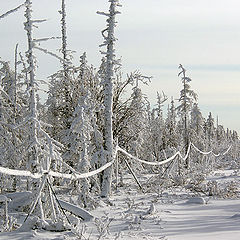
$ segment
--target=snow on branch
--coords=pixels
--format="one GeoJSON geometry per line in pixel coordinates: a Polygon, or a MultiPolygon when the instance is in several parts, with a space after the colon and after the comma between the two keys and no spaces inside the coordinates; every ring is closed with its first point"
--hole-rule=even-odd
{"type": "Polygon", "coordinates": [[[17,106],[16,105],[9,96],[3,89],[0,85],[0,92],[10,101],[13,106],[17,106]]]}
{"type": "Polygon", "coordinates": [[[42,23],[47,21],[47,19],[41,19],[37,20],[31,20],[31,23],[42,23]]]}
{"type": "Polygon", "coordinates": [[[108,13],[97,11],[97,14],[102,15],[109,17],[111,15],[108,13]]]}
{"type": "Polygon", "coordinates": [[[10,10],[5,13],[1,15],[0,14],[0,19],[4,18],[10,14],[16,12],[17,11],[24,6],[25,6],[25,3],[22,4],[15,8],[10,10]]]}
{"type": "Polygon", "coordinates": [[[48,54],[56,58],[62,62],[63,62],[68,65],[71,63],[67,61],[66,61],[62,58],[60,57],[56,54],[46,49],[40,47],[34,46],[34,48],[39,50],[40,51],[45,52],[43,53],[48,54]]]}
{"type": "Polygon", "coordinates": [[[36,43],[50,40],[61,39],[61,37],[48,37],[48,38],[34,39],[33,42],[36,43]]]}

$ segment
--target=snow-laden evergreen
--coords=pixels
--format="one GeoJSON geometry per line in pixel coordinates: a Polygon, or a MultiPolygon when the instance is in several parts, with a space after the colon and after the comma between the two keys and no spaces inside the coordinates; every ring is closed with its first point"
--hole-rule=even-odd
{"type": "MultiPolygon", "coordinates": [[[[185,153],[187,153],[187,151],[189,143],[189,113],[192,107],[193,102],[197,100],[197,95],[194,91],[190,89],[190,84],[188,84],[192,81],[186,74],[186,69],[180,63],[179,67],[180,71],[178,75],[179,76],[181,76],[181,80],[183,85],[183,89],[180,92],[180,96],[179,100],[180,104],[177,108],[182,121],[180,122],[183,134],[183,139],[185,147],[185,153]]],[[[186,166],[188,169],[189,164],[187,159],[186,166]]]]}

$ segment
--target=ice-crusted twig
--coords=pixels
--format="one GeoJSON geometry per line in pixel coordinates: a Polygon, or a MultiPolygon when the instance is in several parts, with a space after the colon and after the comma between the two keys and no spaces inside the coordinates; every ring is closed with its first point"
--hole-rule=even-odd
{"type": "Polygon", "coordinates": [[[71,63],[65,60],[61,57],[60,57],[56,54],[46,49],[42,48],[38,46],[34,46],[34,48],[45,53],[46,54],[48,54],[56,58],[67,65],[71,65],[69,64],[71,63]]]}
{"type": "Polygon", "coordinates": [[[105,239],[103,238],[110,234],[109,229],[109,227],[111,223],[113,220],[113,218],[109,218],[106,214],[106,216],[104,216],[100,218],[96,218],[95,220],[95,224],[97,228],[99,234],[98,239],[98,240],[105,239]]]}
{"type": "Polygon", "coordinates": [[[31,23],[42,23],[47,21],[47,19],[38,19],[40,20],[36,19],[35,20],[31,20],[31,23]]]}
{"type": "Polygon", "coordinates": [[[35,39],[32,41],[35,43],[44,42],[45,41],[52,40],[61,39],[61,37],[45,37],[47,38],[35,39]]]}
{"type": "Polygon", "coordinates": [[[5,13],[1,15],[0,14],[0,19],[4,18],[12,13],[16,12],[17,11],[24,6],[25,6],[25,3],[22,4],[15,8],[10,10],[5,13]]]}

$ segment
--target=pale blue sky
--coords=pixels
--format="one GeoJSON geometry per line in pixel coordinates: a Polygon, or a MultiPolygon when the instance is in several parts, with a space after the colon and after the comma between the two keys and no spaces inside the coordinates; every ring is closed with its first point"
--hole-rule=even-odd
{"type": "MultiPolygon", "coordinates": [[[[203,0],[199,1],[189,0],[122,0],[122,14],[118,16],[118,23],[116,34],[119,40],[116,45],[118,57],[122,56],[123,72],[129,72],[137,69],[146,75],[153,76],[152,84],[144,90],[153,103],[157,91],[163,91],[170,97],[178,98],[181,87],[180,80],[177,76],[179,63],[183,64],[192,80],[191,86],[198,94],[200,107],[206,117],[211,110],[214,116],[219,115],[219,122],[225,126],[240,131],[240,100],[239,96],[240,88],[240,0],[203,0]]],[[[66,0],[67,8],[68,40],[69,48],[76,51],[75,62],[77,63],[79,55],[86,50],[90,64],[98,65],[101,58],[98,45],[102,43],[102,38],[100,32],[105,26],[105,18],[96,14],[97,10],[108,10],[108,0],[66,0]]],[[[14,45],[19,42],[23,52],[25,45],[25,34],[23,30],[23,10],[0,21],[1,41],[0,56],[5,60],[12,60],[14,45]]],[[[37,37],[60,36],[59,22],[60,16],[57,11],[60,7],[60,0],[33,0],[35,9],[33,15],[38,18],[47,18],[48,22],[42,24],[35,33],[37,37]]],[[[39,76],[43,78],[55,71],[58,66],[58,62],[50,57],[39,54],[39,76]]],[[[0,0],[1,13],[23,2],[23,0],[0,0]]],[[[55,40],[41,46],[54,50],[60,47],[60,42],[55,40]]]]}

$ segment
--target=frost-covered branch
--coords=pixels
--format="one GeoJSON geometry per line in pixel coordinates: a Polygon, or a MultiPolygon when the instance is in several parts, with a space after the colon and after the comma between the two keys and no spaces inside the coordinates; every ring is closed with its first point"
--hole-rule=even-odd
{"type": "Polygon", "coordinates": [[[61,39],[61,37],[48,37],[48,38],[34,39],[33,42],[36,43],[42,42],[50,40],[61,39]]]}
{"type": "MultiPolygon", "coordinates": [[[[66,11],[65,0],[62,0],[62,4],[60,13],[62,17],[61,20],[61,26],[62,30],[61,28],[62,36],[62,50],[63,58],[66,62],[67,60],[67,42],[66,25],[66,11]]],[[[65,72],[67,67],[68,66],[66,66],[64,62],[63,61],[63,66],[65,72]]]]}
{"type": "Polygon", "coordinates": [[[25,6],[25,3],[22,4],[15,8],[10,10],[5,13],[1,15],[0,14],[0,19],[4,18],[12,13],[16,12],[17,11],[24,6],[25,6]]]}
{"type": "Polygon", "coordinates": [[[67,61],[66,61],[61,57],[60,57],[56,54],[46,49],[36,46],[34,46],[34,48],[45,53],[46,54],[48,54],[56,58],[62,62],[64,62],[66,64],[71,64],[67,61]]]}
{"type": "Polygon", "coordinates": [[[47,19],[34,19],[36,20],[31,20],[32,25],[34,23],[42,23],[47,21],[47,19]]]}

